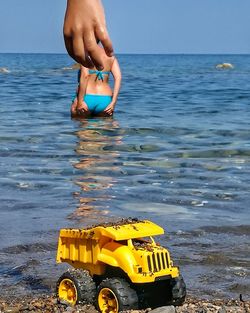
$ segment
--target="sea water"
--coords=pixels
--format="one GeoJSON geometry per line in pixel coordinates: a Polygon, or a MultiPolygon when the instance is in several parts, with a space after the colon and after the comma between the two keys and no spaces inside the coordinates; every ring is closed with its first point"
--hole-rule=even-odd
{"type": "Polygon", "coordinates": [[[92,119],[77,121],[70,118],[70,102],[77,85],[77,72],[67,68],[74,62],[66,55],[46,54],[0,54],[0,66],[9,69],[0,74],[0,240],[0,283],[3,295],[19,295],[37,292],[47,293],[54,289],[56,280],[65,271],[65,266],[55,264],[56,246],[59,229],[65,227],[80,227],[130,216],[154,221],[165,229],[165,235],[159,238],[160,243],[168,247],[175,262],[179,266],[187,284],[189,294],[205,297],[246,297],[249,292],[250,228],[249,224],[250,180],[250,55],[118,55],[123,77],[122,88],[113,119],[92,119]],[[226,62],[234,64],[234,69],[226,70],[216,69],[216,64],[226,62]]]}

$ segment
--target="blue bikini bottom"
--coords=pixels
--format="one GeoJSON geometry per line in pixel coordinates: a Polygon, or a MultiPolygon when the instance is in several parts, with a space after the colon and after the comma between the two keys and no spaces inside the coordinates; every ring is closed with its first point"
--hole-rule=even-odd
{"type": "Polygon", "coordinates": [[[110,104],[112,100],[112,96],[106,95],[102,95],[86,94],[84,97],[84,101],[87,105],[90,112],[95,115],[100,113],[104,111],[109,104],[110,104]]]}

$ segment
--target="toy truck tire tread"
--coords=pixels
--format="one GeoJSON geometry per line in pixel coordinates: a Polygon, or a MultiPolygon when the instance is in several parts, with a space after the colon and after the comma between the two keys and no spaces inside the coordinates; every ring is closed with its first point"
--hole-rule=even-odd
{"type": "Polygon", "coordinates": [[[172,293],[173,301],[173,305],[178,306],[182,305],[184,303],[186,296],[186,286],[183,277],[180,275],[178,278],[174,279],[173,278],[171,282],[172,288],[172,293]]]}
{"type": "Polygon", "coordinates": [[[138,297],[136,291],[130,287],[130,285],[125,279],[119,278],[105,278],[100,284],[97,289],[97,301],[96,306],[98,310],[102,311],[99,306],[98,299],[99,294],[102,289],[105,288],[109,288],[115,295],[118,301],[119,305],[119,312],[134,309],[138,309],[138,297]]]}
{"type": "Polygon", "coordinates": [[[59,301],[59,302],[63,302],[59,297],[59,292],[58,294],[59,286],[61,281],[66,278],[71,280],[75,286],[77,290],[77,297],[76,304],[94,304],[94,302],[96,295],[96,287],[95,283],[90,275],[87,271],[79,269],[70,269],[62,275],[59,279],[57,283],[57,297],[59,301]]]}

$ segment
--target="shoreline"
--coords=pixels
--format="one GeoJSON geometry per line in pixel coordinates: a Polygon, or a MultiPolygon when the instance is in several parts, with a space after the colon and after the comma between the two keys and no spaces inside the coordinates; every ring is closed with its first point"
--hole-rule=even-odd
{"type": "MultiPolygon", "coordinates": [[[[26,296],[22,298],[14,298],[0,297],[0,313],[46,313],[99,313],[92,305],[78,305],[74,307],[58,304],[55,295],[41,295],[34,297],[26,296]]],[[[155,313],[208,313],[250,313],[250,300],[222,299],[209,300],[194,298],[188,296],[185,302],[182,306],[176,307],[171,306],[154,309],[149,308],[144,310],[136,310],[126,311],[126,313],[146,313],[150,312],[155,313]]]]}

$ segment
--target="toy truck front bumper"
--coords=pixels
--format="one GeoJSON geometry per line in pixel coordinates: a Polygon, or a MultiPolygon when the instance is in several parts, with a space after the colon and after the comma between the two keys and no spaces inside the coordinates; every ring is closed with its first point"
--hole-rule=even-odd
{"type": "Polygon", "coordinates": [[[141,271],[140,267],[137,267],[134,273],[130,273],[129,277],[132,282],[141,284],[144,283],[149,283],[162,280],[167,280],[175,278],[177,278],[180,276],[178,267],[174,267],[168,268],[164,270],[148,272],[139,272],[141,271]]]}

